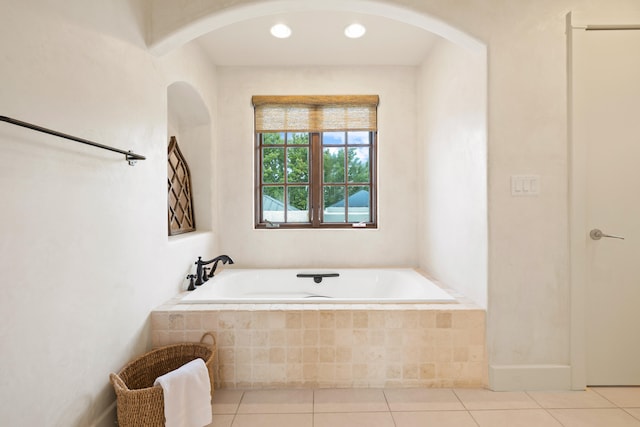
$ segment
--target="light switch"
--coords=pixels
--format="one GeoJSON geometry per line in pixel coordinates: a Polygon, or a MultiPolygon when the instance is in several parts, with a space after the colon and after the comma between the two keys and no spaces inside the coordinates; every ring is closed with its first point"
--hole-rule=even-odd
{"type": "Polygon", "coordinates": [[[535,196],[539,195],[540,191],[540,175],[511,175],[511,192],[512,196],[535,196]]]}

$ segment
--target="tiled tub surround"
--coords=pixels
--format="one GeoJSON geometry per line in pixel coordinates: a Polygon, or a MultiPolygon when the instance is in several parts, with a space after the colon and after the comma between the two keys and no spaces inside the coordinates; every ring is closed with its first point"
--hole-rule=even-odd
{"type": "Polygon", "coordinates": [[[205,331],[212,331],[217,338],[219,373],[216,383],[221,388],[257,389],[270,388],[388,387],[481,387],[486,385],[487,369],[485,338],[485,311],[472,305],[464,304],[357,304],[348,305],[328,304],[177,304],[183,293],[151,313],[153,347],[187,341],[197,342],[205,331]]]}

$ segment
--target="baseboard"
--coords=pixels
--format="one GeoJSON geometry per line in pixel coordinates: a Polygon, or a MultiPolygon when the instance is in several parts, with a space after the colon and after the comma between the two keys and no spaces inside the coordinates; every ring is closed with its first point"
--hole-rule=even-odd
{"type": "Polygon", "coordinates": [[[489,365],[489,389],[496,391],[514,391],[537,390],[571,390],[571,367],[568,365],[489,365]]]}
{"type": "Polygon", "coordinates": [[[112,427],[117,425],[116,401],[114,401],[104,412],[97,417],[91,425],[91,427],[112,427]]]}

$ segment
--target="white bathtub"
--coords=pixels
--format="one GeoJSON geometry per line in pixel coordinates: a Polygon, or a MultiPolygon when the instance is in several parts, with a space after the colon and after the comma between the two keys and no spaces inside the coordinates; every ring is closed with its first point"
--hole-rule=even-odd
{"type": "Polygon", "coordinates": [[[347,304],[362,303],[457,303],[456,299],[425,277],[412,269],[226,269],[181,299],[180,303],[186,304],[209,303],[269,303],[273,304],[288,303],[343,303],[347,304]],[[338,277],[323,277],[319,280],[320,275],[329,275],[338,277]],[[311,277],[298,277],[298,275],[308,275],[311,277]]]}

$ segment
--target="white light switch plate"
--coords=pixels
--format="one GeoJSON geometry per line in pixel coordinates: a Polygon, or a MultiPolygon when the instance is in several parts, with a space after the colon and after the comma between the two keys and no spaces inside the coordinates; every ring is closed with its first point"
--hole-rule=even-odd
{"type": "Polygon", "coordinates": [[[540,175],[511,175],[511,192],[512,196],[536,196],[540,194],[540,175]]]}

